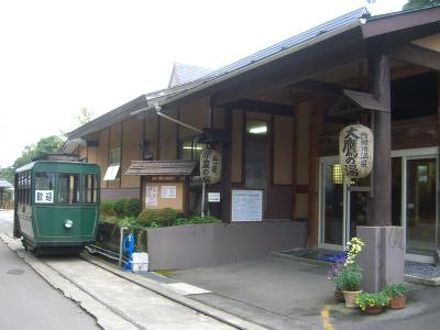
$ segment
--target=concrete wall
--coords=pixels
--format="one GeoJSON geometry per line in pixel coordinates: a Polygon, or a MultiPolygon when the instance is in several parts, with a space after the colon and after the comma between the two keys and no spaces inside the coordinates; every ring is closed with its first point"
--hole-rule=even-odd
{"type": "Polygon", "coordinates": [[[132,198],[139,199],[140,197],[140,188],[101,188],[101,200],[116,200],[124,198],[132,198]]]}
{"type": "Polygon", "coordinates": [[[188,225],[148,230],[148,251],[150,258],[150,269],[154,270],[161,269],[178,269],[195,267],[210,266],[254,258],[263,257],[273,251],[285,250],[305,246],[306,230],[306,223],[285,221],[285,222],[238,223],[224,224],[208,224],[188,225]]]}

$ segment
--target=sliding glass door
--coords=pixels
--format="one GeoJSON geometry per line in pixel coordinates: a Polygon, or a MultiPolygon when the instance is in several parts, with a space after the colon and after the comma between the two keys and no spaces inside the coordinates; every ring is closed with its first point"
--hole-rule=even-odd
{"type": "MultiPolygon", "coordinates": [[[[407,259],[417,261],[432,262],[433,253],[439,246],[439,147],[392,151],[392,225],[403,226],[405,230],[407,259]]],[[[358,180],[347,181],[342,175],[338,157],[322,157],[320,164],[320,247],[341,249],[351,237],[356,236],[356,226],[366,224],[369,194],[369,178],[358,180]]]]}

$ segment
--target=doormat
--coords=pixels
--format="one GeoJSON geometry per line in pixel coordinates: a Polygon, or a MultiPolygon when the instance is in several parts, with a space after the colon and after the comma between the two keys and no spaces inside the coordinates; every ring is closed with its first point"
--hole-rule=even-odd
{"type": "Polygon", "coordinates": [[[440,267],[437,266],[433,264],[407,261],[405,263],[405,275],[413,276],[417,276],[429,278],[440,277],[440,267]]]}
{"type": "Polygon", "coordinates": [[[326,249],[300,249],[302,250],[297,250],[283,251],[279,252],[279,254],[293,257],[298,258],[302,258],[310,260],[324,262],[329,263],[333,263],[336,257],[341,254],[341,251],[338,251],[326,249]]]}

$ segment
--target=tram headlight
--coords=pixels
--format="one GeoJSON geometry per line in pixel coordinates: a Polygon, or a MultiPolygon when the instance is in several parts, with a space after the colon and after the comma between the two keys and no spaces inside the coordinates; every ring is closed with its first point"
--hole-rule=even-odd
{"type": "Polygon", "coordinates": [[[67,219],[66,221],[65,219],[64,226],[65,228],[69,229],[73,227],[73,221],[69,219],[67,219]]]}

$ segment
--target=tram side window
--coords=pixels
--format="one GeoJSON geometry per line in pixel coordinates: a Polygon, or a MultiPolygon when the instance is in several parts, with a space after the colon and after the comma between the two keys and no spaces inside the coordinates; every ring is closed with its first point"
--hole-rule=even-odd
{"type": "Polygon", "coordinates": [[[30,204],[31,202],[31,175],[30,171],[26,171],[18,174],[18,203],[25,204],[30,204]]]}
{"type": "Polygon", "coordinates": [[[71,204],[79,202],[79,174],[60,174],[58,182],[58,203],[66,203],[71,204]]]}
{"type": "Polygon", "coordinates": [[[84,188],[85,194],[85,198],[84,202],[87,203],[96,203],[97,201],[97,180],[96,175],[91,174],[87,174],[86,176],[85,174],[85,190],[84,188]]]}

